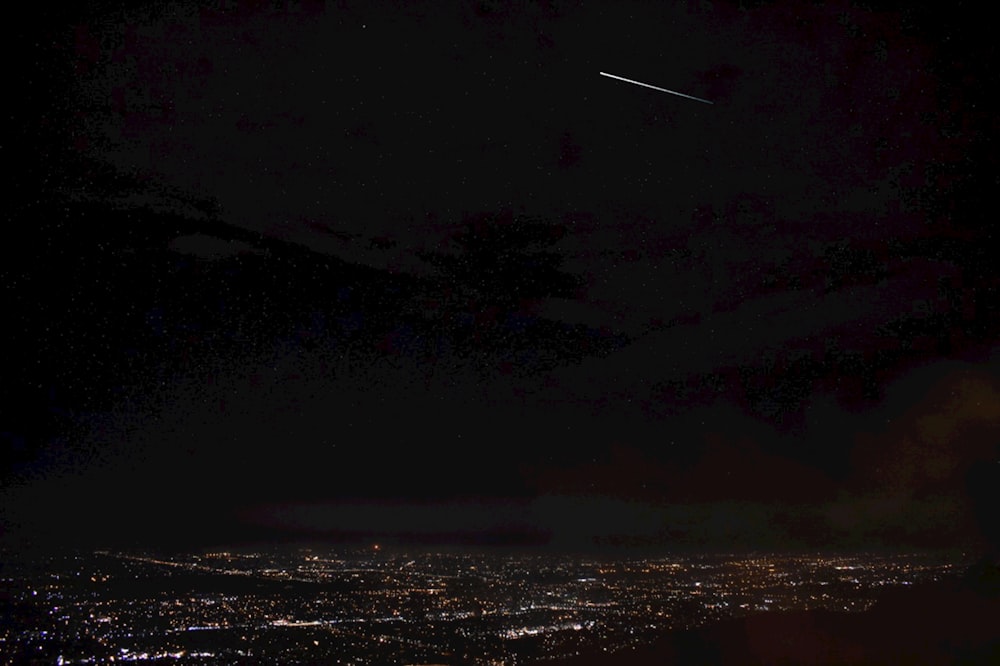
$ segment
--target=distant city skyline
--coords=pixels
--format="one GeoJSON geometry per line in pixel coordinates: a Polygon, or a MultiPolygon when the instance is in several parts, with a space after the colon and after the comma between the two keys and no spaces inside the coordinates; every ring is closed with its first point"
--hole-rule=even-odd
{"type": "Polygon", "coordinates": [[[5,574],[14,610],[13,627],[0,630],[4,654],[72,664],[104,660],[197,663],[252,659],[257,663],[325,662],[362,664],[415,663],[512,664],[603,654],[619,659],[679,632],[759,614],[785,616],[795,613],[862,615],[895,590],[955,585],[965,574],[968,558],[905,554],[798,555],[778,554],[608,558],[415,550],[391,552],[326,548],[157,553],[120,551],[39,553],[33,561],[13,559],[5,574]]]}

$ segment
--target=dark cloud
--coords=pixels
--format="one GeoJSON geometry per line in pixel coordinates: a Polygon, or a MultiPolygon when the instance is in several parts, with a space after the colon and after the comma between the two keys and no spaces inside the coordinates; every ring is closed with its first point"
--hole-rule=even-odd
{"type": "Polygon", "coordinates": [[[368,516],[375,532],[400,533],[385,507],[406,507],[420,535],[502,530],[487,514],[555,543],[766,541],[791,544],[963,538],[989,532],[979,515],[988,487],[997,318],[988,197],[991,169],[988,44],[953,17],[928,17],[918,9],[767,5],[494,7],[409,4],[225,9],[149,6],[129,11],[90,6],[25,24],[34,64],[18,75],[29,107],[11,124],[32,141],[13,177],[11,215],[22,236],[2,249],[5,317],[2,401],[8,524],[48,523],[108,534],[140,523],[203,536],[218,527],[271,530],[286,515],[290,526],[355,533],[368,516]],[[714,100],[709,106],[604,79],[597,71],[609,71],[714,100]]]}
{"type": "Polygon", "coordinates": [[[254,250],[249,244],[214,237],[203,234],[192,234],[175,238],[170,245],[171,249],[184,254],[189,254],[204,259],[219,259],[233,256],[254,250]]]}

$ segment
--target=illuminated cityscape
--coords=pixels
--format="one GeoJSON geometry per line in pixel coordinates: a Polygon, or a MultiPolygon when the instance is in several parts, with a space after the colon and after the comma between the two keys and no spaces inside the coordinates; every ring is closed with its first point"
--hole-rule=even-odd
{"type": "Polygon", "coordinates": [[[537,554],[429,552],[389,552],[373,548],[351,551],[304,548],[260,551],[244,550],[168,556],[108,551],[43,558],[4,567],[4,584],[14,611],[0,638],[0,652],[18,663],[84,664],[147,661],[186,663],[516,664],[642,645],[671,630],[691,628],[752,613],[813,609],[860,612],[870,607],[882,589],[952,578],[963,566],[961,559],[924,555],[733,555],[620,558],[537,554]]]}
{"type": "Polygon", "coordinates": [[[5,239],[0,250],[0,666],[85,664],[427,666],[841,666],[1000,665],[1000,275],[996,243],[998,41],[988,3],[826,2],[385,2],[249,1],[20,3],[8,41],[5,239]]]}

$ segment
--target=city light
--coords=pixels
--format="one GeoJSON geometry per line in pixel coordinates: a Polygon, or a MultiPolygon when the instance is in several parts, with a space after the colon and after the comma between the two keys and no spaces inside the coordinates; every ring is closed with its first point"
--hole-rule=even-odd
{"type": "Polygon", "coordinates": [[[171,555],[104,551],[76,557],[22,563],[19,569],[8,568],[7,584],[16,602],[35,608],[29,627],[0,629],[3,650],[65,664],[214,659],[236,661],[245,656],[276,664],[318,660],[356,664],[403,663],[466,663],[480,665],[566,657],[596,650],[605,653],[649,643],[670,630],[689,629],[751,613],[804,610],[863,611],[871,607],[881,590],[953,577],[963,562],[920,555],[717,555],[608,559],[538,554],[391,552],[372,560],[369,549],[339,552],[286,551],[171,555]]]}

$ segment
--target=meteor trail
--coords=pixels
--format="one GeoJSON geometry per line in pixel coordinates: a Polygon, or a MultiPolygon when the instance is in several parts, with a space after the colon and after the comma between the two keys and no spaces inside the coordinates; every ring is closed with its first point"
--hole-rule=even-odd
{"type": "Polygon", "coordinates": [[[659,87],[604,72],[599,72],[600,75],[626,82],[645,87],[664,92],[679,96],[697,101],[708,104],[713,104],[713,102],[707,100],[682,93],[659,87]]]}

